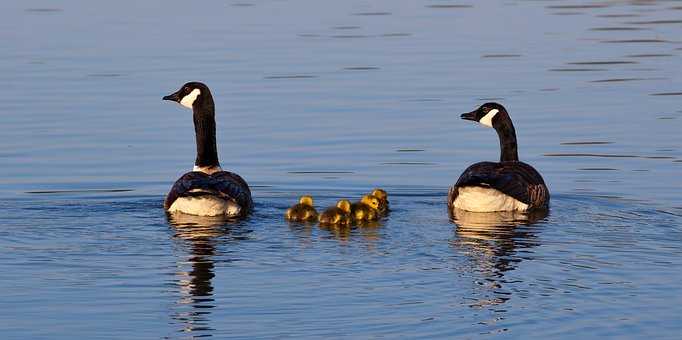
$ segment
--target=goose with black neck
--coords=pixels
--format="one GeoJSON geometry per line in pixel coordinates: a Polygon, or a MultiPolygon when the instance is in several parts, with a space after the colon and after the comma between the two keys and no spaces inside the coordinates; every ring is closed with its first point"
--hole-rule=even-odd
{"type": "Polygon", "coordinates": [[[454,186],[449,190],[448,201],[449,212],[453,214],[454,209],[458,209],[475,212],[510,211],[527,211],[548,208],[550,196],[549,191],[540,173],[531,166],[519,160],[518,155],[516,133],[510,117],[506,109],[498,103],[485,103],[475,110],[461,115],[461,119],[475,121],[484,126],[495,129],[498,135],[500,144],[500,162],[481,162],[473,164],[464,171],[454,186]]]}
{"type": "Polygon", "coordinates": [[[164,100],[175,101],[187,108],[192,109],[196,141],[196,158],[193,170],[182,175],[175,183],[166,197],[163,207],[170,213],[182,213],[191,215],[210,216],[243,217],[248,215],[253,209],[253,204],[250,189],[245,180],[237,174],[222,170],[218,158],[216,138],[215,106],[210,90],[205,84],[198,82],[188,82],[177,91],[163,98],[164,100]]]}

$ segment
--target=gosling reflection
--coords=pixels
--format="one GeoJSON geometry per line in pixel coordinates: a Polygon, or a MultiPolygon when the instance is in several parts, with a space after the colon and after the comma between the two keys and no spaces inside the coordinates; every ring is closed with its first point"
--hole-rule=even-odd
{"type": "Polygon", "coordinates": [[[517,268],[522,258],[516,255],[520,249],[528,249],[539,245],[534,224],[543,219],[549,214],[547,210],[527,212],[517,212],[513,211],[501,212],[480,213],[454,209],[451,219],[457,226],[455,238],[450,242],[454,248],[468,256],[472,261],[474,271],[482,275],[482,280],[478,282],[493,294],[477,300],[471,307],[481,307],[500,304],[506,302],[511,297],[511,293],[504,290],[502,285],[507,282],[504,278],[505,273],[517,268]]]}
{"type": "Polygon", "coordinates": [[[337,240],[340,244],[347,244],[354,240],[356,241],[360,240],[366,243],[368,247],[372,248],[374,247],[374,243],[380,239],[382,230],[383,222],[381,221],[368,221],[355,224],[354,226],[348,225],[319,225],[319,230],[323,232],[323,237],[337,240]]]}
{"type": "Polygon", "coordinates": [[[210,324],[211,309],[215,307],[214,290],[212,283],[214,276],[214,258],[216,251],[215,246],[218,238],[228,235],[231,231],[226,224],[229,220],[219,217],[204,217],[179,214],[167,214],[168,221],[173,227],[176,238],[180,240],[180,245],[188,254],[183,251],[183,255],[178,257],[176,277],[174,281],[179,297],[172,309],[171,318],[181,326],[179,332],[188,333],[191,337],[210,336],[214,329],[210,324]]]}

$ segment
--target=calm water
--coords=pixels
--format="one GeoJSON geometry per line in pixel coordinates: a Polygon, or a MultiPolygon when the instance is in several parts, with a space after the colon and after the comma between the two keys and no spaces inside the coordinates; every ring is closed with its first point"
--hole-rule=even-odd
{"type": "Polygon", "coordinates": [[[48,338],[335,337],[562,337],[677,338],[682,330],[682,123],[682,4],[678,1],[258,1],[168,2],[7,1],[0,4],[0,121],[0,336],[4,339],[48,338]],[[548,216],[466,215],[449,222],[445,204],[446,191],[469,163],[499,158],[495,133],[460,120],[458,116],[491,99],[506,104],[517,127],[521,157],[541,171],[553,194],[548,216]],[[192,167],[195,146],[190,112],[160,99],[188,80],[203,80],[213,89],[217,110],[219,151],[223,166],[242,175],[251,183],[257,210],[253,217],[239,223],[205,220],[167,220],[161,201],[175,178],[192,167]],[[312,193],[321,208],[341,197],[355,198],[377,185],[389,191],[393,212],[377,227],[342,230],[285,223],[281,214],[302,193],[312,193]]]}

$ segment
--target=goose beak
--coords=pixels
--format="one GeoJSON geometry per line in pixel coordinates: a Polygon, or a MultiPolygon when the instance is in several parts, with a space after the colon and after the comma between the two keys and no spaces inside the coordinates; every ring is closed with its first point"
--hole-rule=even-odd
{"type": "Polygon", "coordinates": [[[465,120],[476,121],[476,115],[477,111],[473,111],[467,113],[461,114],[461,119],[465,120]]]}
{"type": "Polygon", "coordinates": [[[180,101],[180,97],[178,92],[175,92],[175,93],[165,96],[161,99],[166,100],[178,102],[180,101]]]}

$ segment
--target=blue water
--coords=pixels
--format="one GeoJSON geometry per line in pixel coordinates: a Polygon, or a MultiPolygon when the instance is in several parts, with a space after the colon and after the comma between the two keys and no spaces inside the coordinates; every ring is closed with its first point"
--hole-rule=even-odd
{"type": "Polygon", "coordinates": [[[32,1],[0,3],[0,123],[0,336],[4,339],[74,338],[313,337],[355,338],[550,337],[677,338],[682,329],[682,202],[680,172],[682,168],[682,62],[682,11],[677,1],[588,2],[522,1],[349,1],[141,2],[32,1]],[[508,108],[517,130],[520,157],[541,171],[553,195],[549,214],[527,219],[503,214],[467,215],[449,221],[445,201],[448,189],[468,164],[499,158],[495,133],[458,118],[485,101],[498,101],[508,108]],[[251,218],[237,223],[203,219],[169,220],[161,206],[172,181],[191,168],[195,156],[191,112],[160,99],[191,79],[209,84],[216,101],[219,153],[223,167],[240,174],[251,184],[257,210],[251,218]],[[376,186],[387,189],[393,212],[376,227],[341,229],[286,223],[281,215],[301,194],[313,194],[320,209],[342,198],[356,198],[376,186]]]}

